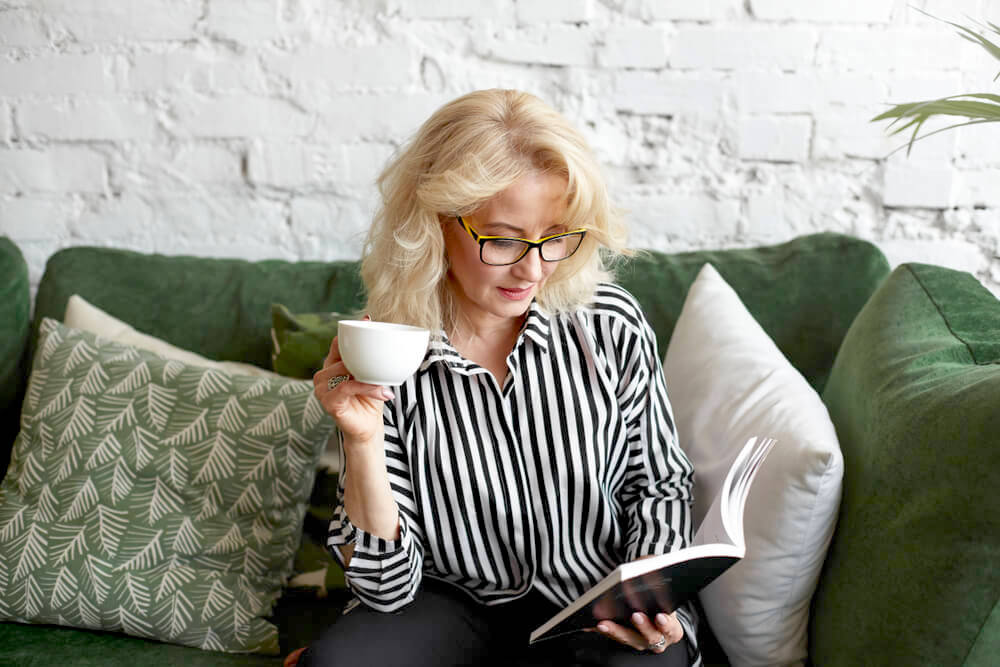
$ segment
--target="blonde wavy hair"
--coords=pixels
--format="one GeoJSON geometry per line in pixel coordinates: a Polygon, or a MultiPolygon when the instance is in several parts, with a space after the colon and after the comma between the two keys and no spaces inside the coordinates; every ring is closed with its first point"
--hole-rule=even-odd
{"type": "Polygon", "coordinates": [[[558,112],[533,95],[521,91],[493,89],[473,92],[451,101],[432,114],[408,144],[396,154],[377,180],[382,202],[367,235],[361,262],[361,276],[367,290],[366,312],[376,321],[394,321],[452,333],[458,314],[447,278],[448,265],[441,221],[475,212],[526,174],[532,171],[563,176],[566,182],[566,212],[563,222],[567,229],[584,228],[589,230],[578,252],[558,264],[537,295],[538,304],[550,314],[571,310],[591,302],[597,283],[611,279],[610,262],[630,252],[625,247],[626,232],[620,212],[612,206],[598,163],[582,135],[558,112]]]}

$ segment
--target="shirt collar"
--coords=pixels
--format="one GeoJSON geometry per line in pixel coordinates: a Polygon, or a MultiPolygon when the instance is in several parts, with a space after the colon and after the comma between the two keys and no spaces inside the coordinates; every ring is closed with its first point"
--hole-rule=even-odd
{"type": "Polygon", "coordinates": [[[523,338],[529,338],[542,352],[547,352],[549,348],[550,332],[550,316],[544,312],[542,308],[538,305],[537,300],[533,300],[522,328],[515,349],[520,345],[523,338]]]}
{"type": "MultiPolygon", "coordinates": [[[[533,300],[530,306],[514,347],[515,351],[528,340],[543,353],[547,353],[549,348],[550,330],[550,316],[533,300]]],[[[465,358],[452,346],[444,330],[438,330],[431,335],[427,352],[419,370],[424,371],[436,362],[442,362],[453,368],[467,371],[478,365],[465,358]]]]}

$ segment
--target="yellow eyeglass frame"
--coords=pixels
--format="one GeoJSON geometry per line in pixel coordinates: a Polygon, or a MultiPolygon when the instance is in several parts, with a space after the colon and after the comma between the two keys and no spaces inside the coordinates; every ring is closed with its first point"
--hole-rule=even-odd
{"type": "Polygon", "coordinates": [[[581,228],[533,240],[516,237],[494,236],[485,236],[480,234],[465,221],[462,216],[456,215],[455,217],[472,239],[480,245],[480,260],[485,264],[492,266],[505,266],[517,263],[533,248],[539,248],[540,258],[547,262],[558,262],[569,258],[578,250],[588,230],[581,228]],[[513,261],[501,263],[492,263],[485,260],[483,254],[485,246],[489,241],[510,241],[522,243],[524,247],[523,252],[513,261]],[[564,257],[557,259],[547,259],[542,249],[543,244],[552,240],[570,236],[580,236],[580,243],[573,251],[564,257]]]}

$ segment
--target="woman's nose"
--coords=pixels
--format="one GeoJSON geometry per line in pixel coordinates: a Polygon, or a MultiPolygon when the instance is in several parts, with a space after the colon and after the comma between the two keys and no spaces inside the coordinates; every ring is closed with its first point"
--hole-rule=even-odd
{"type": "Polygon", "coordinates": [[[543,261],[541,257],[541,249],[536,247],[529,250],[527,254],[514,264],[513,268],[516,276],[528,282],[538,282],[543,276],[544,272],[543,261]]]}

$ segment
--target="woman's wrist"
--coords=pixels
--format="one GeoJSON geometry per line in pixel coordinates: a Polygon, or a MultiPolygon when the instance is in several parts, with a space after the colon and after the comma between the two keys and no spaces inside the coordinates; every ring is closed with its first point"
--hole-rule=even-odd
{"type": "Polygon", "coordinates": [[[397,539],[399,535],[399,515],[398,506],[392,493],[387,470],[383,439],[380,432],[379,437],[361,441],[345,439],[343,443],[345,455],[344,475],[345,486],[344,507],[350,521],[358,528],[384,539],[397,539]]]}
{"type": "Polygon", "coordinates": [[[349,459],[356,459],[360,462],[371,460],[384,460],[384,433],[381,428],[377,432],[367,436],[358,436],[346,434],[342,434],[341,439],[345,457],[349,459]]]}

